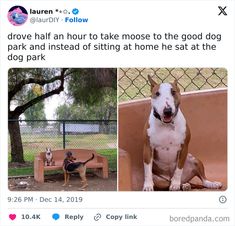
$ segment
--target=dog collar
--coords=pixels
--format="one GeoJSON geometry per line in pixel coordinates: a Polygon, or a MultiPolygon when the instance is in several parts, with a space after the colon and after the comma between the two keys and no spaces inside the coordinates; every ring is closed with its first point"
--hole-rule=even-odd
{"type": "Polygon", "coordinates": [[[177,104],[176,107],[176,109],[173,117],[175,117],[177,115],[179,108],[179,104],[177,104]]]}
{"type": "Polygon", "coordinates": [[[154,107],[153,109],[153,114],[155,118],[160,120],[161,121],[162,121],[160,116],[156,110],[155,109],[154,107]]]}

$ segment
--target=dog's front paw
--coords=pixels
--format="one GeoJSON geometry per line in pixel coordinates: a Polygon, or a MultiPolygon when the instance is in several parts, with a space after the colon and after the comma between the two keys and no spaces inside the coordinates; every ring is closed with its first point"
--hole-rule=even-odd
{"type": "Polygon", "coordinates": [[[83,183],[81,189],[84,189],[89,186],[88,185],[86,182],[84,185],[83,183]]]}
{"type": "Polygon", "coordinates": [[[171,184],[169,188],[170,191],[180,191],[180,183],[172,182],[171,183],[171,184]]]}
{"type": "Polygon", "coordinates": [[[190,183],[184,183],[186,184],[182,184],[182,189],[183,191],[187,191],[191,190],[191,186],[190,183]]]}
{"type": "Polygon", "coordinates": [[[146,180],[143,187],[143,191],[154,191],[153,184],[153,182],[147,181],[146,183],[146,180]]]}
{"type": "Polygon", "coordinates": [[[223,184],[220,182],[214,181],[213,184],[214,185],[213,188],[218,189],[222,188],[223,184]]]}
{"type": "Polygon", "coordinates": [[[220,189],[223,185],[221,182],[213,181],[214,182],[206,180],[203,182],[203,186],[207,188],[214,189],[220,189]]]}

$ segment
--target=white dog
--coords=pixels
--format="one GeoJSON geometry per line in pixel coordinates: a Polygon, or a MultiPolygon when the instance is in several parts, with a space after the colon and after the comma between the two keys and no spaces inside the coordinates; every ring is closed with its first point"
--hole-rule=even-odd
{"type": "Polygon", "coordinates": [[[55,165],[55,161],[53,159],[53,154],[51,150],[51,148],[46,148],[45,157],[45,166],[51,166],[55,165]]]}
{"type": "Polygon", "coordinates": [[[190,141],[190,131],[183,114],[180,109],[180,102],[181,96],[176,79],[174,83],[166,83],[158,84],[149,76],[148,78],[151,85],[151,105],[152,109],[148,121],[146,122],[144,134],[144,146],[143,150],[145,178],[143,188],[144,191],[153,191],[155,186],[156,188],[160,182],[166,183],[170,191],[189,190],[191,187],[188,182],[195,176],[200,178],[204,187],[209,188],[217,189],[222,187],[222,183],[209,181],[205,176],[204,167],[200,160],[188,153],[188,145],[190,141]]]}

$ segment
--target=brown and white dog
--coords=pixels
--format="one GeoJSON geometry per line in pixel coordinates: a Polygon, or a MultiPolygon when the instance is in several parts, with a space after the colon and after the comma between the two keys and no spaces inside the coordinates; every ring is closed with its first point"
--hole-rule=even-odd
{"type": "Polygon", "coordinates": [[[53,159],[53,155],[51,149],[52,148],[46,148],[45,155],[45,161],[44,159],[45,166],[51,166],[55,165],[55,161],[53,159]]]}
{"type": "Polygon", "coordinates": [[[86,164],[90,161],[94,159],[94,154],[92,153],[92,157],[83,162],[79,161],[80,162],[75,162],[76,159],[73,155],[71,151],[67,151],[69,152],[66,152],[66,156],[63,163],[64,178],[64,182],[63,186],[66,186],[69,181],[70,177],[70,174],[75,172],[79,173],[80,177],[81,177],[82,181],[81,180],[82,185],[81,189],[85,189],[88,185],[86,177],[86,164]]]}
{"type": "Polygon", "coordinates": [[[159,184],[163,184],[172,191],[185,190],[191,189],[189,182],[195,176],[199,177],[204,188],[218,189],[222,187],[222,183],[209,181],[205,176],[204,167],[201,161],[188,153],[188,145],[190,141],[190,131],[184,116],[179,107],[181,98],[180,91],[176,80],[172,83],[167,83],[157,84],[149,75],[148,77],[151,87],[151,112],[148,120],[146,123],[144,133],[144,146],[143,150],[144,166],[144,174],[145,176],[143,188],[144,191],[153,191],[159,184]]]}

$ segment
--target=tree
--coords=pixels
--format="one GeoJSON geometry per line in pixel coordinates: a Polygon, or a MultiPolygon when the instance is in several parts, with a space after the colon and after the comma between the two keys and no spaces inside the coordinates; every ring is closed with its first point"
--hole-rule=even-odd
{"type": "Polygon", "coordinates": [[[68,94],[74,98],[74,102],[76,103],[89,105],[93,105],[102,100],[103,97],[109,94],[111,95],[112,92],[115,93],[115,100],[117,97],[116,98],[117,82],[117,69],[109,68],[90,68],[86,69],[77,69],[76,74],[80,76],[74,76],[70,77],[70,79],[68,83],[68,94]]]}
{"type": "Polygon", "coordinates": [[[9,70],[8,79],[8,114],[9,120],[8,127],[10,136],[11,148],[11,156],[12,162],[24,162],[22,141],[20,131],[19,121],[19,116],[25,112],[29,108],[43,100],[51,96],[59,93],[64,90],[64,81],[67,76],[72,73],[65,68],[59,69],[27,69],[13,68],[9,70]],[[29,85],[33,84],[37,84],[44,87],[45,85],[45,92],[40,95],[28,100],[25,98],[29,90],[29,85]],[[13,109],[11,109],[15,106],[13,105],[17,106],[13,109]]]}
{"type": "MultiPolygon", "coordinates": [[[[46,120],[46,115],[44,109],[44,101],[41,101],[27,109],[24,113],[25,119],[28,120],[40,119],[41,120],[46,120]]],[[[37,97],[37,93],[36,95],[33,90],[30,89],[28,93],[27,94],[27,100],[30,100],[37,97]]],[[[27,121],[27,124],[33,126],[31,127],[35,127],[38,125],[27,121]]],[[[46,121],[40,124],[41,125],[44,127],[47,125],[46,121]]]]}
{"type": "Polygon", "coordinates": [[[110,103],[106,104],[104,103],[100,105],[96,105],[88,106],[83,104],[81,105],[73,103],[74,104],[64,104],[57,107],[56,112],[56,119],[63,120],[63,119],[74,120],[116,120],[117,118],[117,109],[116,104],[114,107],[111,103],[111,106],[110,103]]]}
{"type": "Polygon", "coordinates": [[[116,120],[117,118],[117,94],[115,89],[109,88],[103,88],[102,95],[96,102],[93,102],[93,104],[89,103],[77,103],[77,101],[73,101],[71,104],[66,103],[57,107],[56,112],[56,118],[62,120],[62,119],[79,120],[116,120]]]}
{"type": "Polygon", "coordinates": [[[91,85],[92,94],[84,92],[82,97],[76,97],[76,100],[80,99],[84,101],[89,95],[89,99],[93,100],[102,97],[102,93],[100,90],[106,87],[111,87],[116,86],[116,73],[114,73],[114,69],[90,69],[46,68],[11,68],[8,73],[8,111],[9,121],[8,126],[11,145],[11,162],[24,162],[22,141],[20,132],[19,119],[20,115],[33,106],[41,102],[47,98],[57,94],[60,94],[64,89],[66,79],[74,82],[73,91],[72,95],[77,95],[75,86],[80,90],[85,90],[89,91],[89,85],[91,85]],[[32,91],[32,85],[42,87],[43,92],[35,92],[38,94],[30,99],[26,99],[28,93],[32,91]],[[96,95],[94,88],[100,94],[95,97],[91,96],[96,95]],[[84,76],[85,71],[88,76],[84,76]],[[78,79],[78,77],[82,77],[82,79],[78,79]]]}

